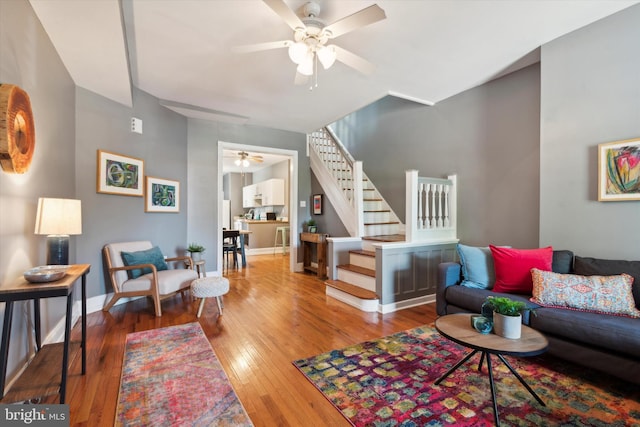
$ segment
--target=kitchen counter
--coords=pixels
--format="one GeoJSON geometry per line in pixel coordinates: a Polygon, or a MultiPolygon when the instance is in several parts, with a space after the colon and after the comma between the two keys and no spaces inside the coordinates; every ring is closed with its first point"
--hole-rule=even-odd
{"type": "MultiPolygon", "coordinates": [[[[271,253],[273,250],[276,231],[276,227],[282,227],[289,226],[289,222],[274,220],[239,220],[242,224],[243,231],[244,230],[252,231],[248,238],[247,245],[249,249],[248,253],[250,254],[271,253]]],[[[289,233],[287,233],[287,239],[289,239],[289,233]]],[[[280,241],[277,242],[280,246],[280,241]]]]}

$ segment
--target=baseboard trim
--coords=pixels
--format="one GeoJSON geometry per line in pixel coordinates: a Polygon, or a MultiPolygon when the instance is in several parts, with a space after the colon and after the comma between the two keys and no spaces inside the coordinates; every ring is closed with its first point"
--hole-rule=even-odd
{"type": "Polygon", "coordinates": [[[434,293],[430,295],[428,295],[406,300],[388,304],[380,304],[378,310],[381,314],[385,314],[390,313],[404,309],[417,306],[435,302],[436,298],[434,293]]]}

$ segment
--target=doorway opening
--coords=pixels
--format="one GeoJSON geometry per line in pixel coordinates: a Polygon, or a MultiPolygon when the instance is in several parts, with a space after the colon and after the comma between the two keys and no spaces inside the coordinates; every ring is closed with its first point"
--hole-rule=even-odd
{"type": "MultiPolygon", "coordinates": [[[[224,192],[223,183],[225,174],[232,171],[234,167],[243,167],[244,173],[254,170],[259,169],[262,163],[283,161],[288,160],[287,180],[289,184],[285,186],[288,202],[285,212],[279,211],[281,217],[286,216],[289,223],[289,232],[287,236],[289,247],[289,263],[290,271],[296,272],[298,248],[298,242],[293,231],[297,228],[298,220],[297,216],[298,194],[298,151],[253,145],[232,143],[218,140],[218,217],[222,223],[224,216],[224,192]],[[247,159],[248,163],[237,165],[235,159],[225,159],[225,153],[236,155],[240,153],[247,153],[247,159]],[[251,158],[262,158],[263,162],[253,161],[259,165],[251,165],[251,158]]],[[[218,241],[222,242],[222,231],[223,226],[218,226],[218,241]]],[[[236,213],[230,212],[231,228],[234,228],[233,217],[236,213]]],[[[223,260],[221,251],[218,257],[218,265],[222,265],[223,260]]]]}

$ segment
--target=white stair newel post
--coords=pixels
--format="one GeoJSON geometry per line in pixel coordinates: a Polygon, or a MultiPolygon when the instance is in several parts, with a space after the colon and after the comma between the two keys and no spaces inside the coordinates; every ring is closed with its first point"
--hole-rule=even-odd
{"type": "Polygon", "coordinates": [[[405,193],[406,191],[405,200],[405,207],[406,241],[411,242],[417,235],[417,231],[420,226],[420,222],[418,210],[419,197],[415,197],[418,195],[418,170],[407,170],[405,173],[405,193]]]}

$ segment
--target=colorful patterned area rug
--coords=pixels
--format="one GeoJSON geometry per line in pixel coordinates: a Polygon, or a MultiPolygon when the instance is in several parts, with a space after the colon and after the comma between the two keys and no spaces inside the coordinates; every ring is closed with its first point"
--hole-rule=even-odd
{"type": "MultiPolygon", "coordinates": [[[[437,386],[433,382],[470,351],[442,337],[432,327],[424,326],[410,330],[293,362],[294,364],[354,426],[490,426],[494,424],[490,387],[486,365],[478,372],[479,353],[437,386]]],[[[550,357],[519,358],[505,357],[547,405],[541,406],[496,357],[492,358],[501,426],[640,426],[640,387],[610,377],[584,368],[577,367],[550,357]]]]}
{"type": "Polygon", "coordinates": [[[127,334],[115,425],[120,426],[249,426],[253,425],[227,377],[199,323],[191,323],[174,326],[127,334]]]}

